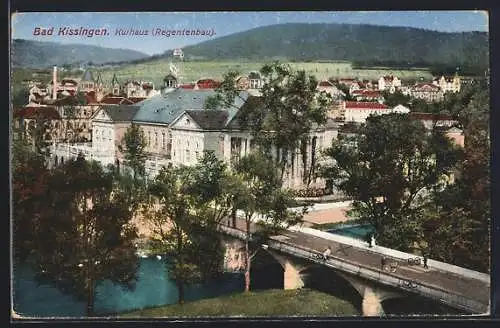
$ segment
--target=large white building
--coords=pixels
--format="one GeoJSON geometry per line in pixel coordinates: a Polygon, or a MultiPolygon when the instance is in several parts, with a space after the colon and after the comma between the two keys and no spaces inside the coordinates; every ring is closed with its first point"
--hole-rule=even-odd
{"type": "MultiPolygon", "coordinates": [[[[147,145],[146,150],[148,157],[145,164],[148,176],[154,177],[164,165],[195,165],[205,149],[213,152],[231,166],[237,160],[250,152],[255,145],[250,132],[240,126],[239,113],[259,104],[258,98],[245,91],[241,91],[232,106],[218,110],[204,110],[206,99],[216,93],[212,90],[195,90],[176,88],[132,105],[102,106],[92,118],[92,144],[72,146],[59,144],[54,146],[53,155],[59,158],[76,157],[80,151],[88,158],[94,159],[105,165],[123,163],[124,158],[119,148],[127,129],[132,123],[136,124],[143,130],[147,145]]],[[[324,180],[312,178],[308,181],[312,167],[321,162],[321,151],[331,146],[331,140],[337,137],[338,125],[330,119],[324,126],[314,126],[310,133],[304,155],[298,150],[289,155],[284,186],[295,189],[303,189],[307,184],[311,187],[324,187],[324,180]]]]}

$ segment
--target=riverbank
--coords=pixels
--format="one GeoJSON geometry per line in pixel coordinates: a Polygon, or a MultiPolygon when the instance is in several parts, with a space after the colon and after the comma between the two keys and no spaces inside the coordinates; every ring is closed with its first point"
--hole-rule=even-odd
{"type": "Polygon", "coordinates": [[[238,293],[226,296],[190,302],[181,305],[177,304],[157,307],[120,314],[119,318],[148,318],[171,317],[227,317],[284,316],[356,316],[361,313],[350,303],[325,293],[309,289],[298,289],[296,290],[269,290],[244,293],[238,293]]]}

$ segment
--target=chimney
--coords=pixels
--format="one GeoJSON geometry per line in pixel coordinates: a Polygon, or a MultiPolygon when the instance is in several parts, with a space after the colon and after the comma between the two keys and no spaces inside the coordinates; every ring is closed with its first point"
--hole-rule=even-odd
{"type": "Polygon", "coordinates": [[[57,66],[54,66],[53,69],[53,93],[52,97],[55,101],[57,98],[57,66]]]}

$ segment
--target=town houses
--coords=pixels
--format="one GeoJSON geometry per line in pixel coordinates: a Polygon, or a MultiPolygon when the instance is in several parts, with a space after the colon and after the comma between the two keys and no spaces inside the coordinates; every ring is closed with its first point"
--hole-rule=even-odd
{"type": "MultiPolygon", "coordinates": [[[[259,72],[253,71],[235,78],[235,85],[241,94],[230,107],[217,110],[207,110],[204,105],[209,96],[213,96],[221,81],[208,77],[202,77],[193,82],[182,82],[178,75],[171,71],[167,73],[158,89],[152,82],[130,79],[120,83],[115,73],[110,81],[103,81],[100,74],[86,70],[81,77],[57,79],[57,68],[54,67],[52,82],[45,86],[32,82],[27,106],[14,112],[15,126],[29,132],[42,116],[50,124],[44,139],[52,144],[51,149],[52,163],[56,165],[81,153],[89,159],[96,160],[106,166],[111,164],[124,167],[124,154],[120,151],[124,136],[131,124],[137,124],[144,132],[147,157],[145,164],[147,175],[153,178],[164,165],[194,165],[206,149],[212,151],[231,166],[255,147],[251,133],[241,127],[238,114],[250,106],[259,106],[260,89],[265,82],[259,72]]],[[[396,113],[410,115],[413,119],[422,121],[427,128],[435,126],[454,129],[455,122],[449,117],[413,112],[406,105],[388,106],[384,104],[383,92],[393,92],[407,88],[410,96],[428,101],[439,101],[446,90],[454,92],[449,85],[437,85],[433,82],[404,86],[399,78],[392,76],[383,76],[377,81],[352,79],[326,80],[318,82],[317,91],[329,94],[333,101],[325,124],[312,127],[305,147],[290,154],[284,178],[285,186],[294,189],[325,186],[325,182],[309,175],[312,170],[322,159],[322,151],[331,145],[344,124],[363,124],[369,116],[396,113]],[[346,100],[347,95],[338,85],[346,86],[351,100],[346,100]]],[[[460,131],[449,132],[458,140],[460,131]]]]}

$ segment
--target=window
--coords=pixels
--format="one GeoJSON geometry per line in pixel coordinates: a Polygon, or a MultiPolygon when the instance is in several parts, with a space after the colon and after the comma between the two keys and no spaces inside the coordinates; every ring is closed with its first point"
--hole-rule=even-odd
{"type": "Polygon", "coordinates": [[[162,133],[162,148],[165,149],[165,133],[162,133]]]}

